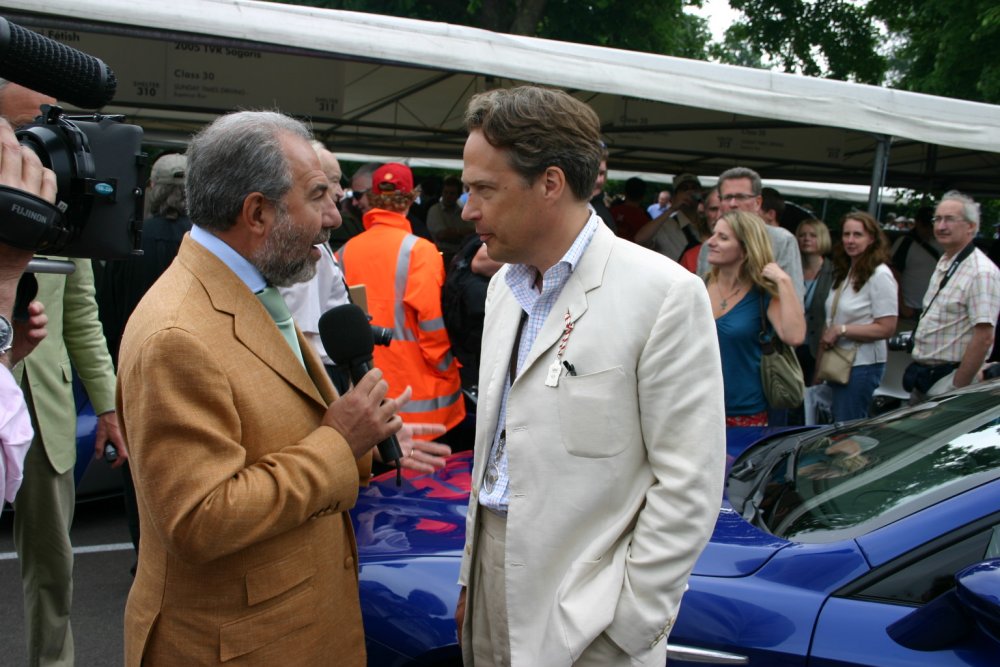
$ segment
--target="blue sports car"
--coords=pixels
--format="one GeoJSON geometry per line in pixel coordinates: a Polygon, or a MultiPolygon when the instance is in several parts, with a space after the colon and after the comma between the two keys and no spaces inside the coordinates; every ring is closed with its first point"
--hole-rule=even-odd
{"type": "MultiPolygon", "coordinates": [[[[872,419],[811,430],[730,429],[728,436],[727,492],[713,536],[696,565],[668,646],[670,664],[838,666],[1000,665],[1000,381],[993,381],[872,419]]],[[[452,456],[439,474],[407,476],[401,489],[389,475],[363,490],[353,514],[358,537],[362,605],[371,665],[461,665],[453,619],[471,473],[471,453],[452,456]]]]}

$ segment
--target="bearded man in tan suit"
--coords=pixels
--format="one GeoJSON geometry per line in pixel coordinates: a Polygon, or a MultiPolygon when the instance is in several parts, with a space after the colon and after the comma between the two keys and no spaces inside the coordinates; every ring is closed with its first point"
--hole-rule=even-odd
{"type": "Polygon", "coordinates": [[[195,137],[188,150],[188,205],[194,226],[174,262],[141,301],[126,327],[120,354],[118,408],[130,448],[142,529],[140,560],[125,612],[125,665],[324,665],[364,665],[365,656],[356,571],[356,548],[348,511],[369,474],[372,446],[401,428],[396,400],[386,399],[387,386],[377,369],[370,372],[350,391],[338,399],[318,357],[297,329],[286,338],[255,294],[267,285],[282,286],[309,278],[332,226],[330,186],[302,123],[273,112],[242,112],[219,118],[195,137]]]}

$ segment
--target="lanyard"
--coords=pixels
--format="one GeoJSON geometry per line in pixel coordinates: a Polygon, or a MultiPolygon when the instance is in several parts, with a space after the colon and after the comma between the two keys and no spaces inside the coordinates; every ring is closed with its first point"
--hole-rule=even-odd
{"type": "MultiPolygon", "coordinates": [[[[554,387],[558,385],[558,378],[564,366],[571,375],[576,375],[573,365],[563,361],[567,344],[574,327],[569,310],[564,314],[564,329],[557,347],[556,357],[549,369],[545,385],[554,387]]],[[[525,324],[528,318],[528,314],[522,311],[518,329],[515,339],[509,365],[509,378],[511,387],[516,377],[520,342],[525,324]]]]}
{"type": "Polygon", "coordinates": [[[550,387],[557,387],[564,367],[571,375],[575,376],[576,372],[574,366],[563,359],[569,338],[574,328],[574,324],[569,310],[567,310],[564,316],[564,328],[557,347],[556,356],[548,371],[545,384],[550,387]]]}
{"type": "Polygon", "coordinates": [[[927,307],[922,310],[915,326],[914,331],[919,326],[919,322],[923,315],[928,312],[938,296],[947,284],[952,276],[957,270],[960,264],[972,253],[975,248],[974,243],[970,242],[955,258],[949,267],[938,288],[932,298],[927,307]]]}

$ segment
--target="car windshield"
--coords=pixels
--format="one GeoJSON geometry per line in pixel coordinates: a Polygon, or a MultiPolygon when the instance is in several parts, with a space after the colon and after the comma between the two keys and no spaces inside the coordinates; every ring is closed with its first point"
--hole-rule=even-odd
{"type": "Polygon", "coordinates": [[[754,466],[763,472],[757,477],[743,514],[757,526],[781,538],[805,542],[825,542],[854,537],[992,479],[1000,476],[1000,382],[988,387],[954,394],[873,419],[864,420],[798,437],[796,446],[776,447],[772,455],[761,457],[765,464],[754,466]]]}

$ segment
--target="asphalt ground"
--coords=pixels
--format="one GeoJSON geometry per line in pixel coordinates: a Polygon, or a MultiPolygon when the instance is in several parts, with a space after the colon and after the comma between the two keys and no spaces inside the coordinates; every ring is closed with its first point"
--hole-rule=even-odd
{"type": "MultiPolygon", "coordinates": [[[[123,664],[123,619],[125,603],[132,580],[130,569],[136,560],[129,537],[122,498],[116,497],[77,505],[71,536],[74,552],[74,591],[71,618],[75,650],[75,663],[80,666],[111,667],[123,664]]],[[[23,600],[19,570],[12,537],[13,513],[8,509],[0,519],[0,639],[0,667],[15,667],[27,664],[24,629],[23,600]]]]}

